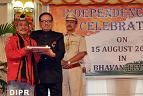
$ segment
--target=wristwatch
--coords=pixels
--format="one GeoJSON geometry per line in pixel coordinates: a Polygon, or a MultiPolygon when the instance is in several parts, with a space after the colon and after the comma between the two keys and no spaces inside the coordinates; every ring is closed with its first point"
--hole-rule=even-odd
{"type": "Polygon", "coordinates": [[[69,62],[68,60],[68,64],[71,64],[70,60],[69,62]]]}

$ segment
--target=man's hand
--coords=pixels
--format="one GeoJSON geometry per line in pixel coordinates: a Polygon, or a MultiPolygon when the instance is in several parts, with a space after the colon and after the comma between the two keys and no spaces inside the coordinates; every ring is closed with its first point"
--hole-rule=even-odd
{"type": "Polygon", "coordinates": [[[50,49],[43,50],[43,52],[40,52],[47,55],[51,57],[55,57],[57,55],[51,50],[53,49],[48,48],[50,49]]]}
{"type": "Polygon", "coordinates": [[[62,60],[61,63],[62,67],[66,69],[70,68],[70,64],[68,64],[68,61],[62,60]]]}
{"type": "Polygon", "coordinates": [[[26,53],[31,52],[32,48],[29,48],[29,46],[26,46],[25,49],[26,53]]]}

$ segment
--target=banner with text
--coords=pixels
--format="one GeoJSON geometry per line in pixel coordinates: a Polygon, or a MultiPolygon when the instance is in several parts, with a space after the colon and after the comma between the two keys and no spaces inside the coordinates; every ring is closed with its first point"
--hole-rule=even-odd
{"type": "Polygon", "coordinates": [[[143,75],[143,7],[140,5],[109,5],[95,6],[91,5],[87,6],[79,5],[73,5],[71,6],[50,6],[50,10],[54,17],[55,21],[55,23],[54,30],[62,32],[66,32],[65,25],[65,16],[70,12],[74,12],[76,15],[78,19],[78,27],[76,31],[78,33],[82,35],[86,35],[87,53],[88,53],[85,59],[85,65],[87,69],[87,75],[124,75],[128,74],[135,75],[143,75]]]}

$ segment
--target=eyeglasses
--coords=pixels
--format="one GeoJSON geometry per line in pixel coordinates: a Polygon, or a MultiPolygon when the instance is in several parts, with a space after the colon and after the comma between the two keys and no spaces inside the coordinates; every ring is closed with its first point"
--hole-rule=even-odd
{"type": "Polygon", "coordinates": [[[52,23],[52,20],[40,20],[41,23],[52,23]]]}
{"type": "Polygon", "coordinates": [[[66,23],[77,23],[77,21],[70,20],[66,20],[66,23]]]}

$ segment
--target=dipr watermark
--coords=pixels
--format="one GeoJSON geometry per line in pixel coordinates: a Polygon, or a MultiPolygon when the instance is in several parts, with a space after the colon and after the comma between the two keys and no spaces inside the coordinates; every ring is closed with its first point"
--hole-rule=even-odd
{"type": "Polygon", "coordinates": [[[20,90],[9,90],[9,95],[12,96],[17,96],[22,95],[27,96],[27,95],[31,96],[29,94],[29,90],[22,90],[18,89],[20,90]]]}

